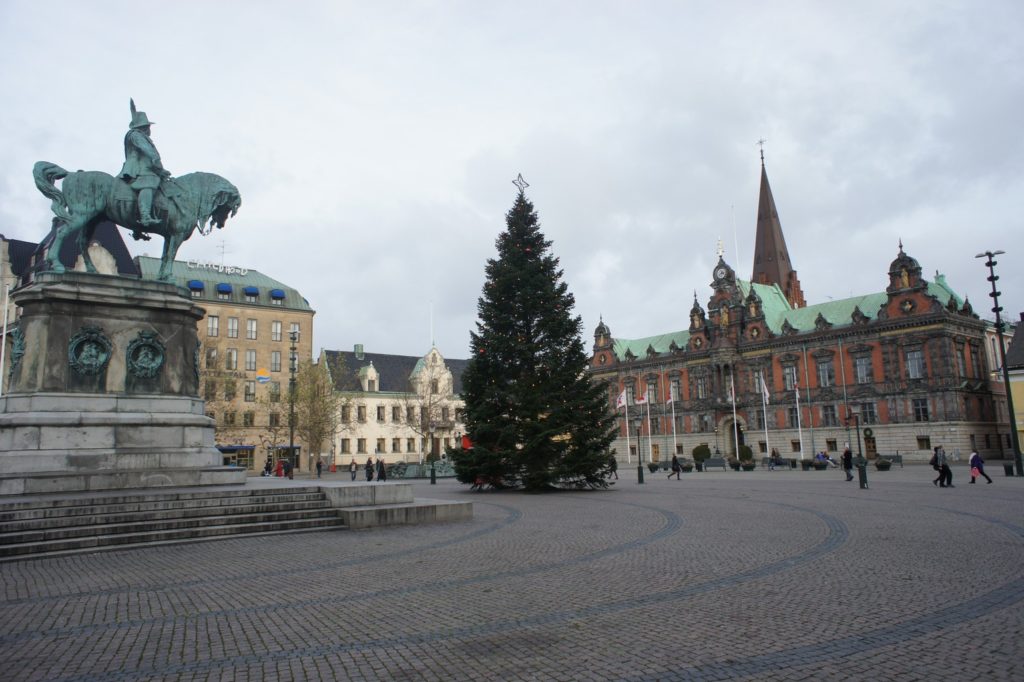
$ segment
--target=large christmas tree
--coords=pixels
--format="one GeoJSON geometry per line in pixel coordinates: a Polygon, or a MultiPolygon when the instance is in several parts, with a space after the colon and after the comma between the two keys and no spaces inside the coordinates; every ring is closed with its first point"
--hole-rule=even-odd
{"type": "Polygon", "coordinates": [[[605,488],[614,417],[608,410],[606,389],[592,382],[586,371],[588,360],[581,337],[582,319],[572,314],[574,299],[563,281],[558,259],[550,253],[550,244],[541,233],[534,208],[523,192],[524,183],[506,219],[507,229],[497,240],[497,258],[487,260],[485,288],[478,304],[477,332],[471,334],[471,359],[463,374],[465,423],[473,448],[452,453],[458,478],[463,483],[483,482],[498,487],[522,487],[539,490],[561,487],[605,488]]]}

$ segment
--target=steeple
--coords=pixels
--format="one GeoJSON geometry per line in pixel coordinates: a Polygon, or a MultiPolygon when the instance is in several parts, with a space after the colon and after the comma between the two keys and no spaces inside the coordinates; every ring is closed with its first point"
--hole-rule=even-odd
{"type": "Polygon", "coordinates": [[[765,170],[763,148],[761,149],[761,176],[753,270],[750,281],[763,284],[777,284],[782,290],[787,299],[794,308],[802,307],[806,305],[801,287],[796,272],[792,267],[776,207],[765,170]]]}

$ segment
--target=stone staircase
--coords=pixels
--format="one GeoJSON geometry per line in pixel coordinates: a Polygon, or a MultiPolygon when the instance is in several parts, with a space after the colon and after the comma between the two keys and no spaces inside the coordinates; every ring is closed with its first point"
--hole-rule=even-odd
{"type": "Polygon", "coordinates": [[[290,487],[273,489],[233,489],[162,492],[143,492],[80,496],[60,496],[0,501],[0,561],[98,551],[147,544],[205,540],[234,536],[341,528],[345,527],[342,516],[319,487],[290,487]]]}
{"type": "Polygon", "coordinates": [[[304,484],[276,479],[255,478],[243,486],[172,488],[157,490],[135,490],[0,497],[0,562],[40,557],[92,552],[146,545],[201,541],[248,535],[339,529],[365,529],[382,526],[466,520],[472,518],[472,502],[414,499],[411,483],[396,483],[357,485],[304,484]]]}

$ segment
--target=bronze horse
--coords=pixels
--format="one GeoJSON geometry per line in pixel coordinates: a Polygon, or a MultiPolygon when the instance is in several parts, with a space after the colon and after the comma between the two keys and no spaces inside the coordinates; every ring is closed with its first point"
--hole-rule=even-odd
{"type": "Polygon", "coordinates": [[[165,238],[158,279],[170,282],[173,262],[181,244],[189,238],[197,227],[203,235],[208,234],[214,226],[221,229],[229,217],[234,216],[242,202],[237,188],[225,179],[212,173],[194,172],[167,181],[155,197],[153,213],[160,219],[159,225],[143,226],[139,221],[134,192],[124,181],[101,171],[79,171],[71,173],[55,164],[41,161],[34,164],[33,175],[37,188],[50,200],[54,218],[55,235],[45,257],[50,270],[61,272],[65,269],[58,257],[63,240],[75,233],[88,272],[97,272],[87,249],[97,224],[105,218],[132,231],[136,240],[146,233],[158,234],[165,238]],[[55,182],[63,178],[62,188],[57,189],[55,182]]]}

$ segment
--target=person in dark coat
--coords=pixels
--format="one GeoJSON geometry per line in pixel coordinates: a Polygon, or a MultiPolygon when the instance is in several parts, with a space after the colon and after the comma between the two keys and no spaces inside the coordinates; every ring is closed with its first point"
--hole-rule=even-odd
{"type": "Polygon", "coordinates": [[[671,471],[673,472],[668,475],[669,480],[674,474],[678,480],[676,481],[680,480],[681,470],[681,465],[678,459],[677,455],[673,454],[671,462],[671,471]]]}
{"type": "Polygon", "coordinates": [[[374,465],[372,457],[367,459],[365,466],[365,472],[367,483],[373,480],[374,469],[374,465]]]}
{"type": "Polygon", "coordinates": [[[318,458],[316,462],[316,469],[317,479],[321,478],[322,474],[323,466],[323,461],[318,458]]]}
{"type": "Polygon", "coordinates": [[[970,457],[969,465],[971,469],[971,478],[970,483],[974,485],[976,477],[980,475],[986,479],[988,484],[992,484],[992,479],[988,476],[984,470],[984,462],[981,456],[976,450],[972,450],[970,457]]]}
{"type": "Polygon", "coordinates": [[[609,457],[609,477],[610,479],[613,475],[615,479],[619,479],[617,472],[617,460],[614,454],[609,457]]]}
{"type": "Polygon", "coordinates": [[[853,479],[852,471],[853,465],[852,452],[849,446],[847,445],[842,455],[842,467],[846,475],[846,481],[852,481],[853,479]]]}
{"type": "Polygon", "coordinates": [[[382,459],[383,458],[378,457],[376,465],[377,478],[378,482],[385,482],[387,479],[386,467],[382,459]]]}

